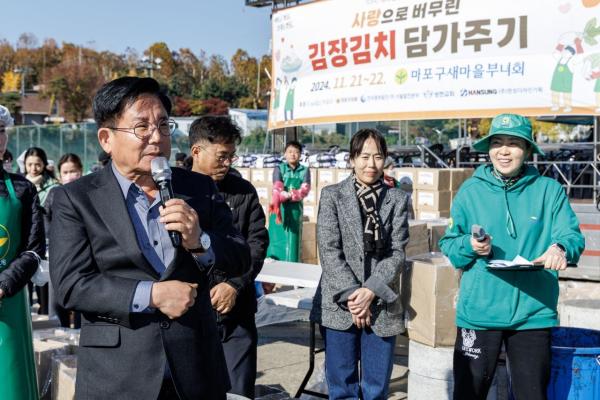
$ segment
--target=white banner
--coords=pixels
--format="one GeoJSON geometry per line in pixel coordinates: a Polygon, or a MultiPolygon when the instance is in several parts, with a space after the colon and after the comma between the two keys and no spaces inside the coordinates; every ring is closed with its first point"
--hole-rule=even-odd
{"type": "Polygon", "coordinates": [[[273,67],[269,127],[274,128],[307,124],[357,121],[382,120],[490,117],[502,112],[515,112],[527,115],[576,114],[600,114],[600,23],[594,16],[600,16],[600,0],[444,0],[440,1],[374,0],[322,0],[275,12],[273,16],[273,67]]]}

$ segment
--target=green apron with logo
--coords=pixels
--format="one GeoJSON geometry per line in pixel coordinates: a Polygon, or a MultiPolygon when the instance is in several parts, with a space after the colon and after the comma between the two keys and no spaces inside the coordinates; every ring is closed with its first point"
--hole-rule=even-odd
{"type": "MultiPolygon", "coordinates": [[[[267,253],[267,257],[283,261],[300,262],[300,249],[302,233],[303,207],[302,201],[298,202],[289,201],[280,204],[282,219],[282,223],[277,225],[275,213],[270,215],[269,224],[269,238],[270,242],[267,253]]],[[[290,193],[292,189],[299,190],[305,178],[308,169],[300,164],[295,170],[291,169],[287,163],[283,163],[279,166],[284,187],[284,190],[290,193]]]]}
{"type": "MultiPolygon", "coordinates": [[[[3,297],[0,301],[0,396],[1,400],[38,400],[38,393],[32,341],[31,321],[27,290],[24,288],[11,297],[3,297]]],[[[16,195],[11,181],[7,173],[0,172],[6,185],[9,195],[8,197],[0,197],[0,272],[8,267],[17,254],[21,238],[21,225],[22,205],[16,195]]]]}
{"type": "Polygon", "coordinates": [[[553,73],[551,85],[551,91],[565,93],[572,93],[573,74],[569,68],[568,64],[564,64],[558,63],[555,68],[553,73]]]}

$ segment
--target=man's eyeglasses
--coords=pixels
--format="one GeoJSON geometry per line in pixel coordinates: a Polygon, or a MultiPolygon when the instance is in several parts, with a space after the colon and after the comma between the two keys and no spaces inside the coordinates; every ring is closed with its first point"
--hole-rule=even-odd
{"type": "MultiPolygon", "coordinates": [[[[226,161],[228,161],[230,165],[235,163],[239,158],[234,152],[233,154],[227,155],[216,155],[215,153],[214,157],[215,161],[221,165],[224,165],[226,161]]],[[[198,147],[206,151],[207,150],[205,147],[199,146],[198,147]]]]}
{"type": "Polygon", "coordinates": [[[121,131],[134,134],[138,138],[142,140],[147,138],[151,136],[156,128],[162,136],[171,136],[177,128],[177,123],[172,119],[162,121],[157,124],[152,124],[144,122],[136,124],[133,128],[107,127],[112,130],[121,131]]]}

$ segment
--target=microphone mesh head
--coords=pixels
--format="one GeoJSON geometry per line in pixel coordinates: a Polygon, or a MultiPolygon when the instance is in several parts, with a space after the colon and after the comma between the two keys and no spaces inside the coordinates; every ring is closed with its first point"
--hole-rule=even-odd
{"type": "Polygon", "coordinates": [[[165,180],[171,180],[171,169],[169,165],[168,160],[164,157],[157,157],[151,160],[151,171],[154,181],[159,182],[165,180]]]}

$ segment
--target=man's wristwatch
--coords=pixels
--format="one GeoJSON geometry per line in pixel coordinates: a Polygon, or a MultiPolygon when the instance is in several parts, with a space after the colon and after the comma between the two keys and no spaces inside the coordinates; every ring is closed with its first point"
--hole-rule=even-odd
{"type": "Polygon", "coordinates": [[[199,247],[187,250],[190,252],[193,253],[204,253],[208,251],[211,245],[211,241],[210,237],[206,232],[202,232],[199,239],[199,247]]]}

